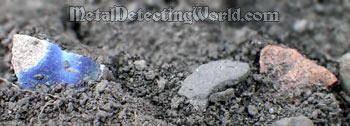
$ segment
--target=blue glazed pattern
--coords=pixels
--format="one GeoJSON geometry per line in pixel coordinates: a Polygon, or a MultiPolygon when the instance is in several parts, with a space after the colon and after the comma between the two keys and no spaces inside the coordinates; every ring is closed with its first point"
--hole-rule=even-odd
{"type": "Polygon", "coordinates": [[[33,88],[37,84],[42,84],[49,83],[47,84],[66,83],[73,84],[75,85],[81,83],[85,77],[90,77],[91,80],[97,80],[101,73],[100,70],[100,64],[96,63],[89,58],[66,52],[60,49],[57,45],[49,43],[47,47],[48,51],[45,57],[35,66],[29,69],[25,72],[21,71],[17,76],[19,81],[22,85],[23,88],[33,88]]]}

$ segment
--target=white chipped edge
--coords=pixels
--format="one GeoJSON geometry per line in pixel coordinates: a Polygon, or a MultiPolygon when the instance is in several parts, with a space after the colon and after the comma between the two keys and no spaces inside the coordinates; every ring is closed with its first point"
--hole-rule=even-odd
{"type": "Polygon", "coordinates": [[[14,34],[12,38],[12,55],[11,62],[13,66],[14,70],[17,75],[21,72],[25,72],[29,69],[35,66],[45,57],[48,50],[47,48],[49,44],[49,42],[45,40],[41,40],[31,36],[18,34],[14,34]]]}

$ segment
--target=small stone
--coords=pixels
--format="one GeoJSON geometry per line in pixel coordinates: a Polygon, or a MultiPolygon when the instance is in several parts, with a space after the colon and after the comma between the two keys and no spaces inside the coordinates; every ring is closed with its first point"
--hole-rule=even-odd
{"type": "Polygon", "coordinates": [[[224,91],[215,93],[214,92],[211,96],[210,94],[209,101],[211,102],[226,101],[231,99],[235,97],[234,90],[231,88],[224,91]]]}
{"type": "Polygon", "coordinates": [[[343,88],[344,91],[349,95],[350,95],[350,53],[348,53],[344,55],[339,59],[340,67],[340,74],[341,84],[343,88]]]}
{"type": "Polygon", "coordinates": [[[177,77],[183,77],[185,75],[183,73],[179,73],[178,72],[177,77]]]}
{"type": "Polygon", "coordinates": [[[296,20],[293,26],[293,30],[295,30],[297,32],[301,32],[305,31],[307,24],[308,23],[306,19],[302,19],[300,20],[296,20]]]}
{"type": "Polygon", "coordinates": [[[248,105],[247,109],[249,114],[252,116],[255,116],[258,112],[258,108],[257,110],[256,106],[252,105],[248,105]]]}
{"type": "Polygon", "coordinates": [[[153,80],[155,78],[156,74],[155,75],[154,71],[147,71],[149,72],[145,72],[145,79],[148,80],[153,80]]]}
{"type": "Polygon", "coordinates": [[[317,111],[313,111],[312,114],[311,114],[313,119],[317,119],[318,117],[318,111],[316,110],[317,111]]]}
{"type": "Polygon", "coordinates": [[[109,80],[114,80],[115,79],[113,73],[109,68],[104,65],[103,64],[100,68],[101,74],[99,79],[97,80],[104,80],[102,79],[109,80]]]}
{"type": "Polygon", "coordinates": [[[204,110],[208,103],[208,96],[213,93],[217,92],[219,89],[223,89],[228,86],[232,86],[237,84],[241,81],[246,78],[250,70],[248,63],[237,62],[228,60],[220,60],[218,61],[213,61],[206,64],[202,65],[196,69],[193,73],[184,80],[180,89],[178,92],[181,95],[185,96],[189,99],[191,104],[198,107],[202,110],[204,110]]]}
{"type": "Polygon", "coordinates": [[[272,120],[276,118],[276,115],[272,114],[274,115],[270,115],[270,120],[272,120]]]}
{"type": "Polygon", "coordinates": [[[103,80],[95,86],[97,87],[95,88],[98,93],[100,93],[100,92],[104,91],[104,90],[109,83],[107,80],[103,80]]]}
{"type": "Polygon", "coordinates": [[[167,82],[167,80],[161,77],[157,80],[156,79],[157,86],[158,84],[158,89],[161,91],[163,91],[167,82]]]}
{"type": "Polygon", "coordinates": [[[134,62],[134,64],[137,70],[142,70],[146,68],[147,66],[147,64],[145,60],[138,60],[134,62]]]}
{"type": "Polygon", "coordinates": [[[314,126],[313,122],[308,118],[304,116],[297,116],[299,117],[286,118],[273,122],[271,126],[314,126]]]}
{"type": "Polygon", "coordinates": [[[282,90],[286,90],[290,87],[298,85],[317,84],[322,84],[328,86],[330,86],[336,82],[337,80],[336,76],[324,67],[318,65],[312,61],[302,56],[297,50],[278,46],[273,46],[269,45],[264,48],[261,52],[260,57],[260,73],[265,73],[272,76],[282,84],[282,90]]]}
{"type": "Polygon", "coordinates": [[[174,96],[176,97],[172,98],[171,103],[171,108],[174,109],[178,108],[178,107],[182,101],[183,102],[185,100],[184,97],[180,97],[174,96]]]}
{"type": "Polygon", "coordinates": [[[81,99],[79,101],[80,105],[85,106],[86,103],[88,99],[88,95],[86,93],[82,93],[80,96],[81,99]]]}

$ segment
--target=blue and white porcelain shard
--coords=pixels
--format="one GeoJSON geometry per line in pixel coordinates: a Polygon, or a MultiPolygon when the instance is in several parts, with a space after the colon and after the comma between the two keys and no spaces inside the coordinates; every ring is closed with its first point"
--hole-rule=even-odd
{"type": "Polygon", "coordinates": [[[84,77],[88,77],[92,80],[96,80],[100,77],[105,66],[101,65],[86,57],[77,54],[71,53],[61,50],[59,46],[55,44],[49,42],[45,40],[40,40],[36,38],[26,35],[15,34],[12,39],[12,57],[11,62],[12,64],[19,83],[21,84],[23,88],[34,88],[38,84],[43,84],[47,83],[51,85],[59,83],[66,83],[75,85],[83,82],[84,77]]]}

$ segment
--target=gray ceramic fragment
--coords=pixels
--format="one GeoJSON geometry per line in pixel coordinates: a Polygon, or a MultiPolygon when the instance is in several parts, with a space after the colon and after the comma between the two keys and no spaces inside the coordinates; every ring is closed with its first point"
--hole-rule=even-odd
{"type": "Polygon", "coordinates": [[[344,55],[339,59],[340,67],[340,77],[342,86],[346,92],[346,93],[350,95],[350,53],[348,53],[344,55]]]}
{"type": "Polygon", "coordinates": [[[273,122],[271,126],[314,126],[313,122],[308,118],[304,116],[297,116],[299,117],[286,118],[273,122]]]}
{"type": "Polygon", "coordinates": [[[218,61],[213,61],[203,65],[199,67],[189,76],[183,81],[182,86],[178,92],[179,94],[187,97],[190,101],[190,103],[201,108],[202,110],[206,107],[208,103],[208,99],[209,95],[218,91],[228,86],[232,86],[238,84],[241,80],[245,79],[248,74],[250,69],[248,64],[240,62],[228,60],[220,60],[218,61]]]}

